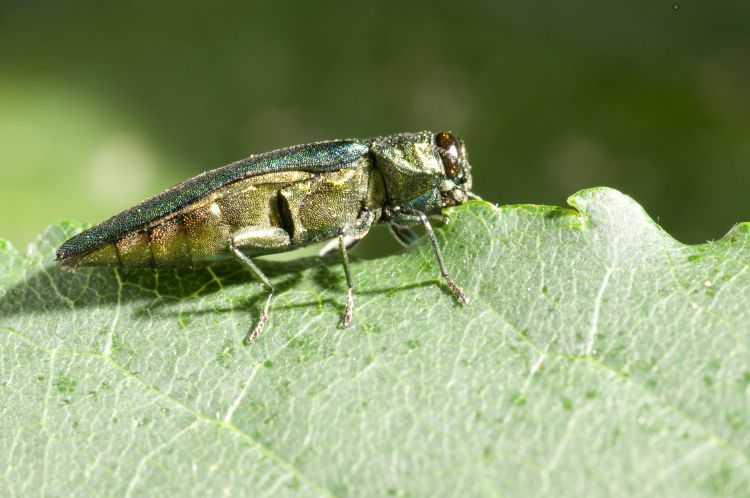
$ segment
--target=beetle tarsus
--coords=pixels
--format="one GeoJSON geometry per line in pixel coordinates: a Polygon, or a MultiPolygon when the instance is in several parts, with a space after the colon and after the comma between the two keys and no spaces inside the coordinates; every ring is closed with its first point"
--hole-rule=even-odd
{"type": "Polygon", "coordinates": [[[270,316],[270,307],[271,299],[273,295],[273,290],[271,290],[267,296],[265,303],[264,308],[255,326],[248,333],[244,340],[244,344],[248,345],[254,341],[262,332],[270,316]]]}
{"type": "Polygon", "coordinates": [[[353,293],[350,287],[347,292],[347,299],[344,313],[341,318],[341,326],[345,328],[349,325],[352,319],[353,313],[353,293]]]}
{"type": "Polygon", "coordinates": [[[469,304],[470,300],[461,287],[457,286],[450,278],[445,277],[447,285],[452,294],[457,301],[459,303],[463,305],[469,304]]]}

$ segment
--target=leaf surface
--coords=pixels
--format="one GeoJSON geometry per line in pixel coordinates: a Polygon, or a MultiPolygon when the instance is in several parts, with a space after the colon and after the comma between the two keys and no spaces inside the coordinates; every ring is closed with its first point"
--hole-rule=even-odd
{"type": "Polygon", "coordinates": [[[48,228],[25,256],[6,244],[0,247],[0,449],[0,496],[143,496],[749,496],[750,467],[750,224],[738,224],[720,241],[690,247],[677,242],[654,223],[632,199],[608,188],[580,191],[568,200],[576,210],[530,205],[496,207],[479,201],[451,210],[452,223],[437,231],[449,271],[473,300],[466,308],[456,305],[442,285],[428,244],[381,259],[354,261],[355,317],[349,329],[336,327],[345,297],[343,272],[334,257],[262,265],[280,289],[266,332],[253,344],[245,348],[240,341],[259,312],[261,291],[240,268],[229,265],[209,269],[125,272],[103,269],[65,273],[52,263],[53,248],[79,228],[65,223],[48,228]]]}

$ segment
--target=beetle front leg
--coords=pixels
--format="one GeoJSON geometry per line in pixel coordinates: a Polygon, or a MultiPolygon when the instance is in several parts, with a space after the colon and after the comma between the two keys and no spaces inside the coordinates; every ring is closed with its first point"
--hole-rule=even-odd
{"type": "Polygon", "coordinates": [[[290,246],[290,237],[283,229],[259,227],[247,227],[235,233],[230,237],[229,248],[234,257],[247,269],[252,273],[259,283],[267,292],[266,298],[262,313],[254,327],[248,333],[244,340],[245,344],[249,344],[261,334],[270,316],[270,308],[271,300],[275,290],[270,281],[255,263],[238,248],[243,247],[251,247],[261,249],[272,249],[290,246]]]}
{"type": "MultiPolygon", "coordinates": [[[[468,304],[469,300],[462,288],[457,285],[448,274],[442,256],[437,239],[427,216],[422,212],[407,208],[401,208],[400,211],[410,217],[414,217],[417,222],[422,224],[425,230],[434,252],[439,268],[441,274],[453,296],[461,304],[468,304]]],[[[399,226],[398,220],[394,222],[399,226]]]]}

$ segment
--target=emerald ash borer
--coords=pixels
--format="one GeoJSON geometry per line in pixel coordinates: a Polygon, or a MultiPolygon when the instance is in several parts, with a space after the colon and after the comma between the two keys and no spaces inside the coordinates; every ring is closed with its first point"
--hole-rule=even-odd
{"type": "Polygon", "coordinates": [[[199,267],[232,257],[252,273],[266,292],[265,304],[258,320],[248,333],[246,343],[257,337],[268,320],[274,286],[252,259],[257,256],[292,250],[315,242],[330,240],[329,249],[338,248],[348,287],[342,322],[345,326],[351,321],[353,308],[352,281],[347,250],[367,234],[374,222],[387,223],[395,237],[404,245],[412,244],[418,237],[408,227],[422,225],[432,246],[441,275],[455,299],[462,304],[469,302],[464,292],[448,275],[428,215],[440,215],[444,208],[464,203],[470,198],[472,181],[464,143],[460,138],[447,131],[404,133],[368,139],[335,140],[294,146],[260,154],[201,174],[175,186],[67,240],[55,253],[62,267],[72,269],[84,266],[111,266],[125,268],[199,267]]]}

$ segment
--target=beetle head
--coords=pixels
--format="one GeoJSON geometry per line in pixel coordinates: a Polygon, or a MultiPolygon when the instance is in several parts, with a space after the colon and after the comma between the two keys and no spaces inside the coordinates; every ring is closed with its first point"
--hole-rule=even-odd
{"type": "Polygon", "coordinates": [[[382,173],[389,204],[407,207],[428,214],[439,214],[443,208],[465,203],[471,188],[471,175],[463,141],[452,133],[445,131],[436,133],[426,131],[417,133],[405,133],[375,138],[371,144],[371,151],[374,157],[376,168],[382,173]]]}
{"type": "Polygon", "coordinates": [[[443,176],[441,184],[441,194],[442,208],[448,207],[464,203],[468,200],[468,194],[471,190],[472,184],[471,174],[464,144],[460,138],[447,131],[441,131],[434,135],[434,146],[441,163],[443,171],[443,176]]]}

